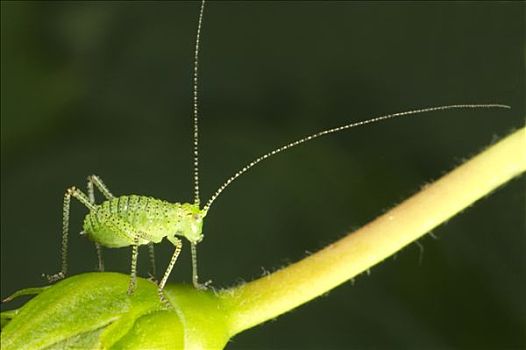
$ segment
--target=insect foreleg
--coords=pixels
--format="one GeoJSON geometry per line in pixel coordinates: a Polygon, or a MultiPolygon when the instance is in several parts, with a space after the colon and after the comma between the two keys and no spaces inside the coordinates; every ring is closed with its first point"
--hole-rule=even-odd
{"type": "Polygon", "coordinates": [[[209,280],[203,284],[199,283],[198,280],[197,258],[197,256],[196,243],[191,243],[192,268],[192,278],[193,286],[197,289],[206,289],[208,285],[213,281],[209,280]]]}
{"type": "Polygon", "coordinates": [[[59,273],[52,275],[48,275],[46,276],[49,282],[53,282],[62,279],[66,276],[67,270],[67,252],[68,248],[69,228],[69,224],[70,204],[72,196],[78,200],[89,209],[91,210],[95,208],[94,204],[92,204],[88,197],[81,191],[74,187],[70,187],[66,192],[64,196],[63,207],[63,214],[62,237],[61,260],[61,270],[59,273]]]}
{"type": "Polygon", "coordinates": [[[162,291],[166,283],[171,271],[173,268],[182,248],[182,241],[176,237],[172,237],[174,238],[168,238],[174,245],[175,246],[175,250],[172,257],[170,262],[162,279],[158,286],[159,288],[159,293],[162,300],[163,296],[162,291]]]}
{"type": "Polygon", "coordinates": [[[197,259],[196,244],[192,243],[191,244],[191,248],[192,266],[192,281],[195,288],[198,288],[199,286],[198,280],[197,263],[197,259]]]}
{"type": "Polygon", "coordinates": [[[191,247],[192,267],[192,281],[195,288],[200,289],[204,289],[202,288],[206,286],[206,283],[205,286],[200,285],[198,282],[197,258],[196,245],[195,243],[191,243],[191,247]]]}

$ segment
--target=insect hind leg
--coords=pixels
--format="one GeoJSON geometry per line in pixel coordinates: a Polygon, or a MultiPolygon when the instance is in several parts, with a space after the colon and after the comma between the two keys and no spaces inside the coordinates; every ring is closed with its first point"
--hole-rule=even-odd
{"type": "Polygon", "coordinates": [[[92,198],[91,195],[93,195],[93,202],[94,200],[94,186],[102,193],[105,198],[109,200],[115,198],[115,196],[111,193],[107,187],[103,182],[99,176],[95,175],[91,175],[87,177],[88,183],[88,191],[90,194],[90,199],[92,198]]]}
{"type": "MultiPolygon", "coordinates": [[[[88,196],[91,203],[95,205],[94,185],[102,193],[105,198],[109,200],[115,198],[114,196],[100,178],[96,175],[90,175],[87,179],[87,186],[88,196]]],[[[104,264],[102,252],[102,247],[99,243],[95,242],[95,246],[97,255],[98,265],[98,270],[103,273],[104,270],[104,264]]]]}
{"type": "Polygon", "coordinates": [[[81,191],[75,187],[71,187],[66,190],[64,197],[63,206],[62,240],[61,257],[61,271],[55,274],[51,275],[45,275],[50,283],[62,279],[66,276],[67,272],[67,253],[68,249],[69,229],[70,201],[71,203],[71,197],[72,197],[78,200],[90,210],[94,209],[94,204],[92,204],[88,196],[87,196],[81,191]]]}

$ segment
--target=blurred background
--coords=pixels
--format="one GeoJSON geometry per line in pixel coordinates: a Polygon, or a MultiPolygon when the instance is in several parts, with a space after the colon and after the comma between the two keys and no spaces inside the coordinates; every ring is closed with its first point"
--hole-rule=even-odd
{"type": "MultiPolygon", "coordinates": [[[[203,200],[207,199],[224,180],[257,156],[312,132],[383,114],[445,104],[498,102],[512,105],[513,110],[460,110],[425,114],[352,130],[309,143],[260,164],[225,191],[206,218],[199,262],[202,280],[212,279],[215,287],[226,287],[255,278],[301,258],[368,222],[495,140],[524,124],[524,28],[524,2],[210,2],[206,7],[201,46],[201,179],[203,200]]],[[[62,200],[65,189],[73,184],[85,189],[86,175],[99,174],[114,194],[144,194],[171,201],[192,201],[192,58],[199,2],[1,2],[1,297],[22,288],[46,285],[40,274],[57,272],[59,265],[62,200]]],[[[526,347],[525,177],[516,179],[443,225],[421,241],[423,252],[414,243],[367,274],[296,310],[234,338],[228,349],[445,349],[517,349],[526,347]]],[[[78,235],[86,209],[75,201],[72,205],[69,266],[71,274],[95,270],[96,256],[92,243],[78,235]]],[[[130,249],[105,250],[106,269],[128,273],[130,249]]],[[[191,282],[189,249],[184,249],[169,281],[191,282]]],[[[158,271],[164,271],[173,249],[167,241],[157,246],[158,271]]],[[[146,249],[140,255],[140,273],[145,276],[148,269],[146,249]]],[[[21,302],[1,306],[12,308],[21,302]]]]}

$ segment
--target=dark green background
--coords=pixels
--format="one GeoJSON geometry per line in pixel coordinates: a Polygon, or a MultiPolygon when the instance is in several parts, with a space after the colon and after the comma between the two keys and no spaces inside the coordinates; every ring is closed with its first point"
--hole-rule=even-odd
{"type": "MultiPolygon", "coordinates": [[[[311,132],[382,114],[441,104],[500,102],[512,105],[513,111],[450,111],[417,116],[353,130],[310,143],[263,163],[226,190],[207,217],[199,261],[203,278],[223,288],[297,260],[369,221],[488,144],[524,123],[524,3],[460,2],[210,2],[206,8],[201,51],[201,165],[203,197],[208,197],[230,174],[260,154],[311,132]]],[[[145,194],[173,201],[192,201],[191,146],[191,86],[192,58],[198,3],[140,2],[2,2],[2,67],[1,296],[25,287],[45,284],[39,274],[56,272],[59,262],[62,196],[70,185],[84,186],[87,174],[98,173],[115,194],[145,194]]],[[[354,349],[514,349],[526,347],[526,257],[524,177],[516,179],[433,232],[439,239],[423,238],[424,254],[419,264],[419,249],[414,243],[365,275],[288,314],[236,337],[227,348],[354,349]]],[[[96,264],[94,248],[78,234],[86,210],[76,203],[72,205],[70,269],[74,273],[93,270],[96,264]]],[[[107,270],[128,272],[129,249],[105,251],[107,270]]],[[[171,282],[190,280],[189,251],[185,250],[171,277],[171,282]]],[[[173,248],[165,241],[157,248],[160,271],[165,267],[173,248]]],[[[143,253],[140,270],[145,274],[148,264],[143,253]]]]}

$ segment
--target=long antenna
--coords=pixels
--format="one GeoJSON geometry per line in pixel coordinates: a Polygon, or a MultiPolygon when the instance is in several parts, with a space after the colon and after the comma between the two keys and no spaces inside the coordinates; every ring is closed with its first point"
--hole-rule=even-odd
{"type": "Polygon", "coordinates": [[[432,107],[408,111],[381,116],[376,117],[362,121],[352,123],[318,132],[282,146],[257,158],[242,168],[238,171],[219,187],[213,195],[208,201],[203,209],[204,213],[208,211],[213,203],[217,198],[233,181],[260,162],[276,154],[284,151],[306,142],[310,141],[319,137],[352,128],[382,121],[389,119],[405,116],[429,112],[453,109],[480,108],[502,108],[509,109],[512,107],[501,104],[461,104],[459,105],[451,105],[432,107]]]}
{"type": "Polygon", "coordinates": [[[193,155],[194,177],[194,202],[198,207],[200,204],[199,181],[199,140],[198,117],[198,78],[199,56],[199,49],[201,28],[205,4],[205,0],[202,0],[201,4],[196,35],[194,57],[193,87],[193,127],[194,131],[193,138],[193,155]]]}

